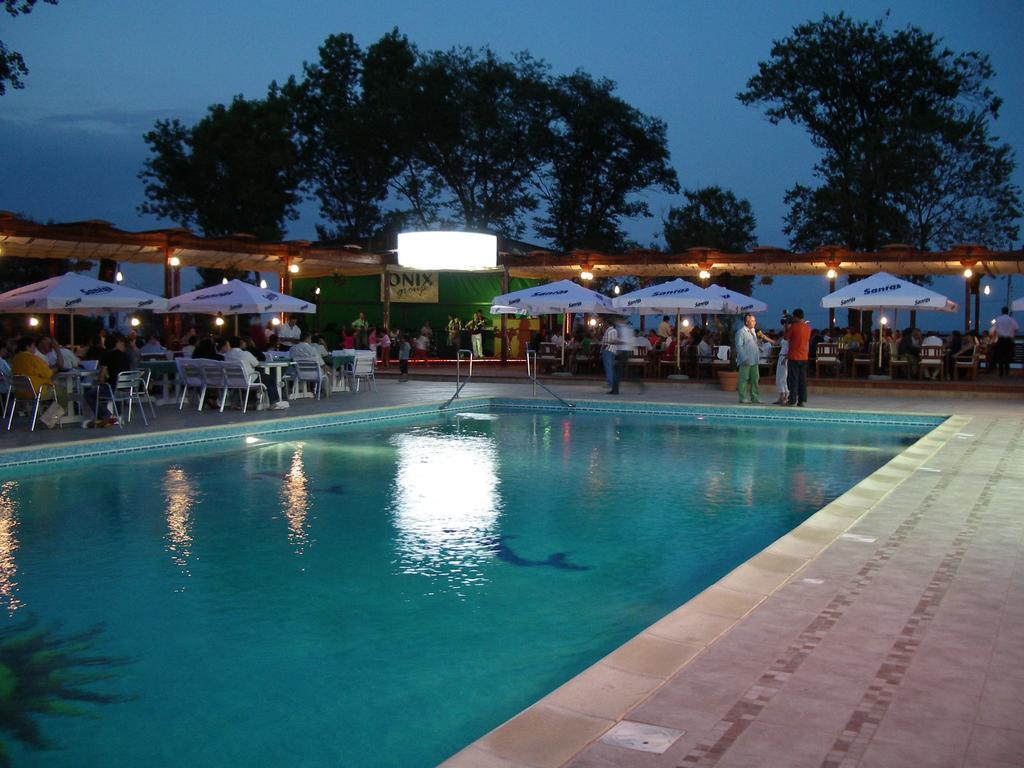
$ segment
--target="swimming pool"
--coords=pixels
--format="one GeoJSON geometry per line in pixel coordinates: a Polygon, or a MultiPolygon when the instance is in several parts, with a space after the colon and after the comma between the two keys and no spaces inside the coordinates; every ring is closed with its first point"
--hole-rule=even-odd
{"type": "Polygon", "coordinates": [[[432,766],[592,663],[755,553],[882,464],[930,428],[925,422],[889,426],[725,418],[697,413],[668,417],[634,414],[535,412],[500,407],[371,426],[347,426],[9,471],[0,488],[0,600],[6,609],[6,638],[31,615],[43,626],[63,622],[53,639],[102,624],[89,653],[122,662],[108,668],[113,677],[83,687],[126,699],[89,707],[98,718],[37,717],[44,735],[64,750],[29,751],[5,732],[14,765],[401,765],[432,766]]]}

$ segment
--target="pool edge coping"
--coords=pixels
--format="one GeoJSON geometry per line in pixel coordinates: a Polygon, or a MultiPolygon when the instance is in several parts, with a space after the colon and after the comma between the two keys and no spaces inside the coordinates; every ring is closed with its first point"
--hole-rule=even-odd
{"type": "Polygon", "coordinates": [[[446,759],[438,768],[560,768],[600,738],[742,622],[769,597],[792,580],[953,439],[974,417],[952,413],[918,440],[828,504],[711,585],[537,701],[446,759]]]}

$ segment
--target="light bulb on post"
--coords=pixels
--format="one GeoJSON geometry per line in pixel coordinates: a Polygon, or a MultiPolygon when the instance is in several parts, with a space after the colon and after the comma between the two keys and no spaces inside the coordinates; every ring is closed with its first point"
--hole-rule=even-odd
{"type": "Polygon", "coordinates": [[[702,269],[699,273],[699,278],[702,280],[706,280],[710,278],[711,274],[708,270],[702,269]]]}
{"type": "Polygon", "coordinates": [[[879,321],[881,326],[883,327],[887,325],[888,323],[888,318],[884,316],[882,316],[879,321]]]}
{"type": "Polygon", "coordinates": [[[132,328],[137,328],[141,324],[141,320],[136,317],[131,317],[129,322],[132,328]]]}
{"type": "Polygon", "coordinates": [[[171,256],[168,260],[168,264],[173,268],[179,267],[181,263],[179,257],[175,256],[171,256]]]}
{"type": "Polygon", "coordinates": [[[970,268],[965,268],[963,272],[963,276],[968,279],[972,277],[973,275],[973,270],[970,268]]]}
{"type": "Polygon", "coordinates": [[[280,325],[280,318],[275,316],[271,320],[271,325],[276,327],[276,326],[280,325]]]}
{"type": "Polygon", "coordinates": [[[120,284],[123,280],[123,275],[121,271],[117,271],[116,275],[115,276],[115,281],[120,284]]]}
{"type": "Polygon", "coordinates": [[[985,285],[983,289],[983,293],[987,296],[991,294],[991,289],[989,285],[985,285]]]}
{"type": "Polygon", "coordinates": [[[297,274],[300,270],[298,264],[289,264],[288,271],[293,274],[297,274]]]}
{"type": "Polygon", "coordinates": [[[223,285],[227,285],[228,283],[229,282],[227,277],[226,276],[222,278],[222,283],[223,285]]]}
{"type": "Polygon", "coordinates": [[[621,292],[621,286],[618,284],[616,284],[613,289],[613,291],[615,295],[619,295],[621,292]]]}
{"type": "Polygon", "coordinates": [[[215,319],[215,325],[219,327],[223,326],[225,322],[223,317],[218,315],[215,319]]]}
{"type": "Polygon", "coordinates": [[[686,328],[690,327],[690,322],[689,318],[684,318],[682,321],[682,327],[686,328]]]}
{"type": "Polygon", "coordinates": [[[259,285],[260,289],[266,289],[267,287],[267,283],[265,279],[261,279],[259,285]]]}
{"type": "Polygon", "coordinates": [[[314,294],[318,296],[321,294],[321,290],[320,286],[316,286],[314,292],[314,294]]]}
{"type": "Polygon", "coordinates": [[[590,317],[588,321],[588,326],[593,327],[597,325],[597,318],[593,317],[590,317]]]}
{"type": "Polygon", "coordinates": [[[38,327],[40,323],[39,318],[32,316],[28,318],[28,325],[33,328],[38,327]]]}
{"type": "Polygon", "coordinates": [[[833,268],[828,268],[826,275],[829,280],[833,280],[837,278],[838,272],[833,268]]]}
{"type": "Polygon", "coordinates": [[[592,272],[588,268],[584,268],[580,274],[580,279],[584,281],[589,281],[593,280],[594,276],[592,272]]]}

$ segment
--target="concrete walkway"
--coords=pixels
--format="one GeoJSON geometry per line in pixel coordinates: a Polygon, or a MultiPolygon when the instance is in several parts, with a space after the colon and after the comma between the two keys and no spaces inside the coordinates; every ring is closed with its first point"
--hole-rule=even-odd
{"type": "MultiPolygon", "coordinates": [[[[812,388],[810,406],[828,409],[926,413],[956,416],[756,557],[531,708],[454,756],[445,766],[517,767],[676,766],[771,767],[967,766],[989,768],[1024,765],[1024,401],[926,397],[900,392],[827,393],[812,388]]],[[[286,412],[199,414],[164,408],[148,432],[448,399],[454,389],[451,382],[381,381],[376,392],[340,393],[320,402],[298,401],[286,412]]],[[[735,403],[735,395],[707,387],[646,386],[623,384],[623,400],[721,405],[735,403]]],[[[3,433],[0,450],[64,440],[100,439],[119,430],[61,430],[3,433]]],[[[472,382],[464,395],[530,395],[529,384],[472,382]]],[[[563,396],[612,401],[599,385],[554,386],[563,396]]]]}

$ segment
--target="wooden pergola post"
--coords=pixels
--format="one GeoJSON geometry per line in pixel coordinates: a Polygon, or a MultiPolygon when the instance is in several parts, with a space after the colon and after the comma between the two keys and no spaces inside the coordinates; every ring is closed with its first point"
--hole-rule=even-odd
{"type": "MultiPolygon", "coordinates": [[[[507,366],[509,357],[507,327],[507,315],[502,313],[500,317],[501,341],[501,362],[502,366],[507,366]]],[[[502,295],[509,293],[509,270],[507,265],[503,265],[502,271],[501,290],[502,295]]]]}
{"type": "Polygon", "coordinates": [[[390,277],[388,268],[386,265],[381,275],[382,285],[383,321],[383,326],[390,332],[392,330],[391,325],[391,310],[390,277]]]}

